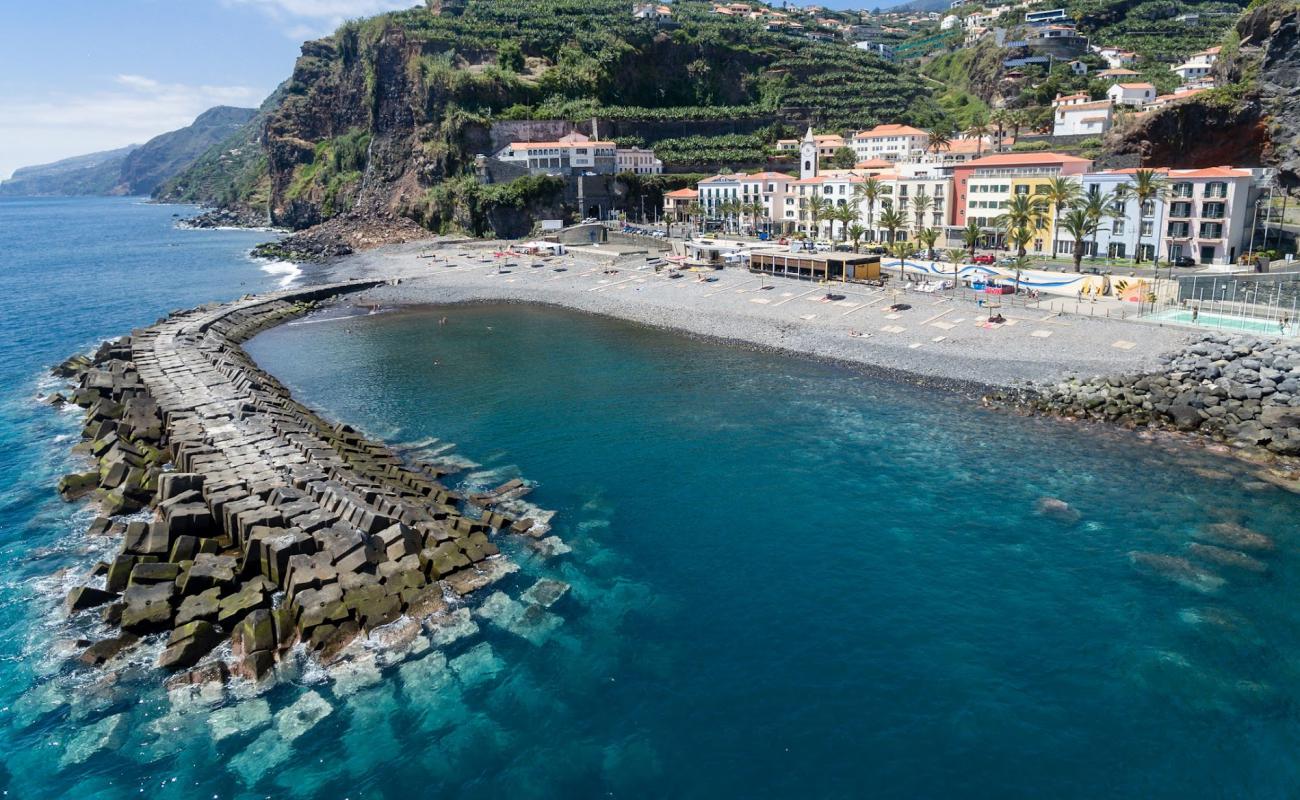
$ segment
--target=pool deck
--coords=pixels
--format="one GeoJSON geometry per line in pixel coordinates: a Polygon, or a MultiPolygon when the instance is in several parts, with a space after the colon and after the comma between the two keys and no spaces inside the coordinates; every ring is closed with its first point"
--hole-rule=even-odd
{"type": "Polygon", "coordinates": [[[1189,329],[1105,317],[1106,304],[1086,304],[1093,316],[1069,313],[1046,296],[1038,306],[1002,305],[1003,325],[987,323],[988,309],[947,294],[775,278],[733,269],[688,274],[673,280],[645,265],[644,257],[609,261],[575,249],[568,255],[544,261],[527,256],[496,259],[491,254],[504,244],[425,241],[378,248],[314,270],[313,279],[379,278],[400,280],[400,284],[369,292],[365,301],[383,304],[438,304],[497,301],[551,304],[705,336],[778,349],[929,378],[1005,386],[1030,381],[1052,381],[1070,374],[1090,375],[1153,369],[1157,356],[1188,341],[1189,329]],[[889,311],[896,302],[911,306],[907,310],[889,311]],[[843,296],[827,301],[827,292],[843,296]]]}

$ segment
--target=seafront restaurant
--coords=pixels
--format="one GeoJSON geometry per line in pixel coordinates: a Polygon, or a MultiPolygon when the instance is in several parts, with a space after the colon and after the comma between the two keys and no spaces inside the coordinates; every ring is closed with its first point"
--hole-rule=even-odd
{"type": "Polygon", "coordinates": [[[879,255],[844,253],[767,253],[755,252],[750,255],[749,264],[750,270],[778,276],[814,280],[844,281],[879,280],[881,276],[881,260],[879,255]]]}

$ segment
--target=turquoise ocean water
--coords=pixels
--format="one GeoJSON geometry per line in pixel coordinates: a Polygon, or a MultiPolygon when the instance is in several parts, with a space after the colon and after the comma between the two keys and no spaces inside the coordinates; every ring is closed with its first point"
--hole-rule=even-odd
{"type": "Polygon", "coordinates": [[[1131,435],[987,413],[963,399],[825,364],[724,346],[553,309],[489,306],[304,320],[262,334],[246,348],[311,405],[423,456],[460,464],[457,484],[476,489],[519,475],[537,484],[528,498],[572,552],[543,560],[514,538],[501,543],[522,568],[476,601],[458,641],[336,680],[310,664],[261,697],[167,698],[146,661],[110,679],[73,670],[56,594],[110,546],[84,539],[85,514],[53,496],[76,420],[36,405],[43,368],[74,350],[153,318],[167,308],[273,286],[288,275],[267,273],[241,255],[261,234],[171,231],[170,210],[122,201],[0,202],[0,244],[7,245],[12,290],[5,302],[4,496],[0,509],[0,753],[10,796],[120,798],[978,797],[1291,797],[1300,781],[1297,501],[1216,458],[1153,447],[1131,435]],[[1221,519],[1270,534],[1277,549],[1257,554],[1267,573],[1220,566],[1174,580],[1134,569],[1133,551],[1200,559],[1188,546],[1221,519]],[[518,598],[541,576],[572,585],[541,626],[515,626],[518,598]],[[315,694],[329,713],[304,732],[270,718],[315,694]],[[1039,514],[1042,497],[1065,499],[1080,513],[1076,521],[1039,514]],[[121,274],[145,275],[144,290],[122,296],[121,274]],[[87,744],[103,731],[114,734],[108,750],[87,744]]]}

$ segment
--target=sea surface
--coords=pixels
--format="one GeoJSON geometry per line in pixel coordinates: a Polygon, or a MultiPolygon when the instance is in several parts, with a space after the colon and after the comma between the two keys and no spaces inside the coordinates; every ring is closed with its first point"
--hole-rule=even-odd
{"type": "Polygon", "coordinates": [[[991,413],[965,398],[804,359],[743,349],[556,309],[490,305],[372,314],[341,307],[265,332],[245,347],[304,401],[422,458],[460,469],[448,482],[475,491],[520,476],[535,486],[519,510],[545,520],[570,552],[541,557],[519,536],[498,537],[519,571],[473,599],[452,636],[408,656],[379,655],[332,673],[307,661],[258,696],[239,684],[206,698],[167,697],[147,660],[111,678],[73,669],[69,636],[95,634],[60,618],[60,594],[114,543],[86,540],[86,512],[58,502],[52,483],[69,465],[76,417],[37,405],[45,368],[72,352],[179,306],[312,277],[268,273],[242,253],[266,234],[172,231],[170,209],[118,201],[0,201],[0,236],[14,288],[5,299],[4,493],[0,513],[0,752],[11,798],[305,798],[1137,798],[1292,797],[1300,783],[1300,569],[1296,498],[1255,480],[1236,463],[1125,433],[991,413]],[[1275,549],[1250,553],[1264,571],[1212,565],[1190,548],[1224,521],[1269,535],[1275,549]],[[522,624],[527,590],[541,577],[571,585],[561,601],[522,624]],[[1187,558],[1186,567],[1134,553],[1187,558]]]}

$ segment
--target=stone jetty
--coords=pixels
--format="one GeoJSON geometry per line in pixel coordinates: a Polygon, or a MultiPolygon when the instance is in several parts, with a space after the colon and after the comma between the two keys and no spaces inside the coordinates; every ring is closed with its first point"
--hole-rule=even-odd
{"type": "MultiPolygon", "coordinates": [[[[1300,451],[1300,345],[1248,335],[1208,334],[1177,352],[1160,357],[1160,368],[1150,373],[1075,378],[1022,391],[1000,391],[985,397],[990,404],[1008,404],[1042,413],[1132,425],[1174,429],[1233,446],[1239,454],[1295,472],[1300,451]]],[[[1278,484],[1300,490],[1300,483],[1283,475],[1278,484]]]]}
{"type": "Polygon", "coordinates": [[[152,326],[101,346],[93,356],[74,357],[54,370],[75,384],[69,400],[86,409],[81,449],[96,460],[96,469],[63,477],[59,489],[66,499],[92,495],[104,512],[91,528],[122,533],[121,552],[67,597],[68,613],[99,613],[120,632],[90,645],[80,659],[87,664],[101,664],[146,635],[165,636],[159,667],[171,670],[189,669],[224,642],[231,641],[229,670],[253,679],[264,677],[288,648],[300,642],[327,658],[358,635],[400,617],[438,611],[447,592],[463,595],[488,584],[506,571],[490,532],[527,530],[530,524],[490,510],[472,517],[465,499],[438,482],[442,475],[430,466],[400,459],[392,450],[345,425],[331,423],[293,399],[286,388],[255,365],[239,345],[258,332],[302,313],[329,297],[374,287],[376,282],[353,282],[267,295],[175,313],[152,326]],[[123,525],[109,518],[148,509],[153,516],[123,525]]]}

